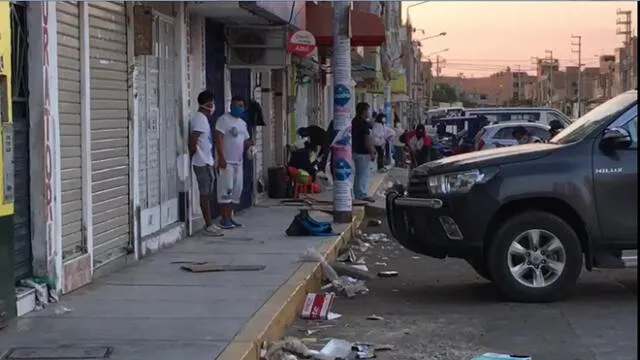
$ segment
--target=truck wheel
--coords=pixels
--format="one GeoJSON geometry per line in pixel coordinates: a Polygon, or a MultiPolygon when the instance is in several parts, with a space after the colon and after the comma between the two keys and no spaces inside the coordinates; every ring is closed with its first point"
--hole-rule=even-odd
{"type": "Polygon", "coordinates": [[[469,264],[475,271],[478,275],[485,279],[489,281],[493,281],[487,265],[485,260],[481,257],[477,258],[474,258],[465,260],[469,263],[469,264]]]}
{"type": "Polygon", "coordinates": [[[574,286],[582,269],[582,249],[575,231],[562,219],[552,214],[540,211],[530,211],[515,216],[507,220],[495,235],[490,246],[488,266],[493,278],[493,282],[501,294],[510,300],[526,302],[542,302],[555,301],[561,297],[574,286]]]}

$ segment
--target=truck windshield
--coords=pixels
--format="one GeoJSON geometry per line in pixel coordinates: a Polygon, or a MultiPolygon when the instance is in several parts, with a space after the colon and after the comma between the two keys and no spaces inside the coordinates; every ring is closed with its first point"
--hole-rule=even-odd
{"type": "Polygon", "coordinates": [[[601,125],[609,120],[614,116],[624,109],[637,102],[637,92],[631,91],[619,95],[600,105],[572,123],[560,133],[553,138],[549,143],[562,144],[567,144],[576,142],[585,138],[601,125]]]}

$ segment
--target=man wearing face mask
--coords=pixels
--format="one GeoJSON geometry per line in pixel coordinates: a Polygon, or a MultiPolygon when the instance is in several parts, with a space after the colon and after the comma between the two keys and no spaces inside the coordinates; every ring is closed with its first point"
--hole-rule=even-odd
{"type": "Polygon", "coordinates": [[[204,91],[199,94],[197,99],[199,106],[198,112],[191,118],[189,123],[190,129],[189,140],[188,144],[193,168],[197,180],[200,197],[200,206],[205,223],[204,234],[210,236],[223,236],[222,231],[216,226],[212,222],[211,210],[209,201],[209,197],[212,193],[215,180],[213,165],[214,165],[212,132],[209,123],[208,118],[213,112],[215,108],[214,103],[214,94],[208,91],[204,91]]]}
{"type": "Polygon", "coordinates": [[[243,188],[243,167],[244,151],[253,145],[248,132],[247,125],[242,117],[245,110],[245,103],[242,97],[236,96],[232,98],[230,111],[222,115],[216,122],[215,140],[216,154],[216,166],[219,174],[217,184],[217,192],[221,215],[220,227],[224,229],[230,229],[243,226],[232,218],[234,204],[239,204],[243,188]]]}

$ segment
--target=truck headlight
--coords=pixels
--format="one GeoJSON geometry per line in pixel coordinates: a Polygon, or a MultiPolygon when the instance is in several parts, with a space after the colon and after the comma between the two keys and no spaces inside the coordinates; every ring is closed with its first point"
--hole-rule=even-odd
{"type": "Polygon", "coordinates": [[[492,168],[490,169],[475,169],[466,171],[430,176],[427,179],[427,183],[430,193],[434,195],[461,194],[468,192],[474,185],[484,183],[491,179],[497,172],[497,168],[492,168]]]}

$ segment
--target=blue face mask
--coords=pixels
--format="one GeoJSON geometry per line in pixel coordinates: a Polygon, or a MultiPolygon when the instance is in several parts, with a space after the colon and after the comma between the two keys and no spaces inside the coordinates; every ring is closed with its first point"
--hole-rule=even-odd
{"type": "Polygon", "coordinates": [[[244,110],[242,107],[234,106],[230,109],[231,116],[232,115],[236,117],[239,117],[243,115],[244,114],[244,110]]]}

